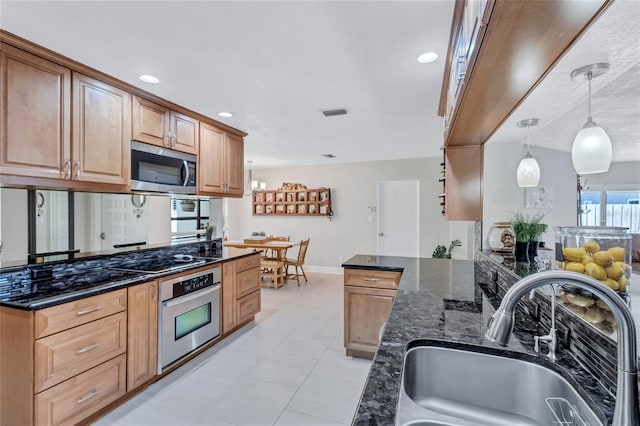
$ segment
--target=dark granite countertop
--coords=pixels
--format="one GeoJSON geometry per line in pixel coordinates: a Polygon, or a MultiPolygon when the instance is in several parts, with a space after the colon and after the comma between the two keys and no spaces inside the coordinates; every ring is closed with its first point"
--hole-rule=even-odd
{"type": "MultiPolygon", "coordinates": [[[[24,310],[37,310],[88,297],[112,291],[175,274],[188,272],[192,269],[215,265],[249,256],[255,253],[248,253],[240,255],[232,256],[224,255],[219,258],[202,258],[202,262],[195,262],[181,269],[152,274],[141,272],[131,272],[119,271],[107,268],[101,268],[90,273],[79,273],[46,280],[36,280],[26,283],[28,290],[16,296],[0,298],[0,306],[4,306],[24,310]]],[[[37,264],[41,267],[47,264],[37,264]]]]}
{"type": "MultiPolygon", "coordinates": [[[[487,322],[500,302],[488,287],[475,283],[474,261],[357,255],[342,264],[343,268],[403,271],[395,300],[379,347],[371,367],[358,409],[353,420],[353,425],[393,425],[400,384],[403,358],[408,342],[419,339],[467,343],[489,348],[528,353],[533,353],[533,336],[546,334],[548,330],[539,329],[537,323],[523,310],[516,313],[514,335],[506,349],[484,339],[487,322]]],[[[560,352],[560,360],[556,363],[562,366],[564,375],[576,379],[587,396],[598,403],[593,404],[603,417],[611,419],[614,399],[602,386],[571,357],[560,352]]]]}

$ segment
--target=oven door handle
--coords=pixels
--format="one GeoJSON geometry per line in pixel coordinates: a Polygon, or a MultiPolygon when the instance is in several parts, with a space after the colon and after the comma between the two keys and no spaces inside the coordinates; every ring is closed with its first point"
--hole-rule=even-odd
{"type": "Polygon", "coordinates": [[[190,294],[166,301],[162,303],[163,307],[167,308],[175,306],[192,300],[197,299],[207,294],[212,293],[220,289],[220,283],[207,289],[194,292],[190,294]]]}

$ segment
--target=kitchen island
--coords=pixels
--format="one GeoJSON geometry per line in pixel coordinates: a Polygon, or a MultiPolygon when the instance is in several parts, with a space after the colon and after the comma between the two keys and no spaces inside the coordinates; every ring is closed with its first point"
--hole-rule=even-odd
{"type": "MultiPolygon", "coordinates": [[[[477,266],[473,261],[379,256],[357,255],[342,264],[345,269],[361,269],[379,271],[402,271],[395,299],[368,377],[357,411],[353,420],[354,425],[393,425],[400,386],[402,365],[407,343],[417,339],[424,339],[475,344],[484,347],[503,348],[484,339],[487,322],[497,307],[499,299],[492,290],[492,286],[478,282],[477,266]]],[[[595,403],[591,405],[610,421],[615,399],[565,351],[560,348],[558,362],[578,383],[595,403]]],[[[516,314],[514,335],[507,349],[518,352],[533,353],[533,335],[544,335],[549,331],[541,326],[522,310],[516,314]]]]}

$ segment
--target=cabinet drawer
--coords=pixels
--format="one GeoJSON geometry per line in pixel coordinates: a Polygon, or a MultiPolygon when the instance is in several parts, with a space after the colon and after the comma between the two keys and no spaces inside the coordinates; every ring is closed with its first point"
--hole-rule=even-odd
{"type": "Polygon", "coordinates": [[[237,266],[237,271],[238,273],[249,269],[256,268],[260,266],[260,260],[261,258],[259,254],[254,254],[256,255],[249,256],[235,261],[237,266]]]}
{"type": "Polygon", "coordinates": [[[43,337],[114,314],[120,312],[125,311],[127,307],[126,289],[122,289],[99,295],[94,296],[36,311],[35,318],[35,338],[43,337]]]}
{"type": "Polygon", "coordinates": [[[125,352],[126,348],[126,311],[56,334],[35,341],[35,394],[74,376],[125,352]]]}
{"type": "Polygon", "coordinates": [[[240,323],[250,318],[260,311],[261,307],[261,294],[260,290],[258,290],[236,301],[236,309],[237,319],[236,323],[240,323]]]}
{"type": "Polygon", "coordinates": [[[242,272],[237,274],[236,281],[236,298],[239,299],[251,293],[260,288],[260,268],[254,268],[242,272]]]}
{"type": "Polygon", "coordinates": [[[121,355],[71,379],[47,390],[35,396],[35,425],[71,425],[75,424],[124,395],[126,380],[125,355],[121,355]]]}
{"type": "Polygon", "coordinates": [[[401,274],[400,272],[376,271],[370,270],[348,269],[344,269],[344,284],[346,285],[375,288],[380,288],[397,289],[401,274]]]}

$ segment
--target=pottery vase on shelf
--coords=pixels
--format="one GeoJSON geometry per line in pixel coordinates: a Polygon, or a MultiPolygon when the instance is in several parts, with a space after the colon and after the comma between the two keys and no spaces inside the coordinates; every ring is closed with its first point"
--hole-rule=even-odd
{"type": "Polygon", "coordinates": [[[506,253],[512,253],[514,248],[515,234],[510,222],[497,222],[492,224],[488,237],[489,245],[493,252],[506,253]]]}
{"type": "Polygon", "coordinates": [[[529,242],[520,242],[516,241],[515,246],[515,254],[516,262],[529,262],[529,256],[528,252],[529,248],[529,242]]]}

